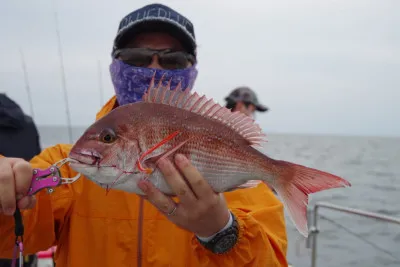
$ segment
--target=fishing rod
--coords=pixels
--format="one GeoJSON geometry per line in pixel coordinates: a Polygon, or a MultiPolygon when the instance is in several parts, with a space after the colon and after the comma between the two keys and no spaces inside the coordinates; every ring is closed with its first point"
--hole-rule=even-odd
{"type": "Polygon", "coordinates": [[[104,104],[104,91],[102,82],[102,78],[101,63],[99,59],[98,62],[98,73],[99,83],[100,99],[100,109],[104,104]]]}
{"type": "Polygon", "coordinates": [[[62,87],[64,95],[65,101],[66,114],[68,129],[69,138],[69,142],[72,143],[72,138],[73,140],[72,134],[72,130],[70,113],[69,106],[68,95],[66,87],[65,71],[62,50],[60,34],[58,22],[58,17],[56,5],[55,0],[53,0],[53,7],[55,20],[56,30],[57,40],[58,46],[58,50],[60,61],[61,77],[62,87]]]}
{"type": "Polygon", "coordinates": [[[33,104],[30,87],[29,83],[27,70],[24,55],[22,49],[23,48],[19,48],[21,58],[21,62],[22,68],[24,74],[25,88],[27,92],[28,100],[30,107],[30,113],[33,121],[34,119],[34,113],[33,104]]]}

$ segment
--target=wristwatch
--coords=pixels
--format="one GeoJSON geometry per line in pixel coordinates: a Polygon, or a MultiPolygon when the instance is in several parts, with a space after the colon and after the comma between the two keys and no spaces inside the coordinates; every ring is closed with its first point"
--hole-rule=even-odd
{"type": "Polygon", "coordinates": [[[239,234],[239,225],[237,220],[233,213],[231,213],[232,218],[232,222],[231,226],[218,233],[210,240],[206,242],[203,241],[197,237],[196,237],[200,244],[201,244],[207,249],[211,251],[215,254],[222,254],[227,252],[231,250],[236,244],[238,240],[239,234]]]}

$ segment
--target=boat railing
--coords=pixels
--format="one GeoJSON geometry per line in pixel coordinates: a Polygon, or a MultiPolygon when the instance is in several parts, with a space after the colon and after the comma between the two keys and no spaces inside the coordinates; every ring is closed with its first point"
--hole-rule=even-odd
{"type": "Polygon", "coordinates": [[[308,213],[310,220],[312,217],[312,221],[310,222],[309,233],[306,244],[307,248],[311,248],[311,267],[316,267],[317,251],[317,237],[319,232],[318,227],[318,220],[319,216],[318,212],[320,208],[324,208],[337,211],[361,216],[383,221],[400,225],[400,218],[397,218],[380,214],[347,207],[340,206],[325,202],[317,202],[312,209],[308,213]]]}

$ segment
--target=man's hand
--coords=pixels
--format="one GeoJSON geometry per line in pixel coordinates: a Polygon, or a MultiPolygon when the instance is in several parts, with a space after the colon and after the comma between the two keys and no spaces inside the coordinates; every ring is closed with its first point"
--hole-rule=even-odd
{"type": "Polygon", "coordinates": [[[222,195],[215,193],[211,187],[198,171],[184,155],[176,155],[175,162],[180,172],[175,167],[169,160],[165,159],[160,161],[158,167],[163,174],[165,179],[179,199],[179,203],[177,203],[171,198],[160,192],[150,181],[140,181],[138,185],[146,194],[146,199],[167,216],[175,224],[201,237],[209,237],[221,230],[228,222],[230,218],[230,214],[226,203],[222,195]]]}
{"type": "Polygon", "coordinates": [[[13,215],[15,211],[18,200],[18,207],[21,209],[25,209],[34,207],[35,203],[35,198],[32,196],[25,196],[28,190],[31,183],[32,175],[32,169],[30,164],[26,161],[22,159],[14,158],[8,158],[2,157],[0,160],[0,213],[3,213],[7,215],[13,215]]]}

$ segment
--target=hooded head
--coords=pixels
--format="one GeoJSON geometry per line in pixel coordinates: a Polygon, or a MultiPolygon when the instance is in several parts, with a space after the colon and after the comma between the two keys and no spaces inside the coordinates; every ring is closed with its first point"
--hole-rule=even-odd
{"type": "Polygon", "coordinates": [[[26,117],[23,111],[18,104],[11,99],[5,94],[4,93],[0,93],[0,127],[7,128],[12,128],[17,129],[21,128],[25,125],[26,119],[26,117]]]}

